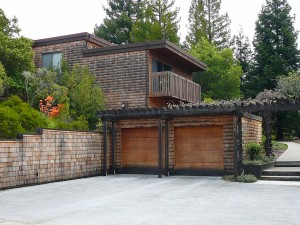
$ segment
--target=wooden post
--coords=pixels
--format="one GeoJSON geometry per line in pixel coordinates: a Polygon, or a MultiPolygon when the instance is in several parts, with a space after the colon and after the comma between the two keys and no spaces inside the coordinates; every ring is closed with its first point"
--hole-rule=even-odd
{"type": "Polygon", "coordinates": [[[112,165],[111,170],[111,174],[115,175],[115,144],[116,140],[115,142],[116,137],[115,126],[115,121],[112,121],[112,139],[111,154],[111,163],[112,165]]]}
{"type": "Polygon", "coordinates": [[[241,165],[243,156],[242,141],[242,113],[239,112],[235,114],[234,121],[234,176],[236,177],[240,174],[241,170],[241,165]]]}
{"type": "Polygon", "coordinates": [[[169,176],[169,122],[167,118],[165,118],[165,176],[169,176]]]}
{"type": "Polygon", "coordinates": [[[265,112],[263,112],[263,129],[266,139],[264,145],[266,153],[266,156],[270,157],[272,154],[272,142],[271,129],[272,131],[271,117],[272,113],[269,111],[265,112]]]}
{"type": "Polygon", "coordinates": [[[163,149],[162,142],[162,120],[163,119],[159,118],[158,135],[158,140],[159,138],[158,143],[158,178],[162,178],[162,147],[163,149]]]}
{"type": "Polygon", "coordinates": [[[103,121],[103,149],[102,167],[102,174],[103,176],[107,176],[107,121],[106,117],[103,121]]]}

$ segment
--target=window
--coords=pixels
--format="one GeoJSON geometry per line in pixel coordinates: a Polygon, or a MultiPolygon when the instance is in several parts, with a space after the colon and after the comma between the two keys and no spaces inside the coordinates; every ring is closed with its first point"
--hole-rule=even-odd
{"type": "Polygon", "coordinates": [[[42,54],[42,67],[47,68],[47,69],[50,68],[59,69],[60,67],[61,62],[62,58],[62,54],[61,52],[57,52],[55,53],[48,53],[42,54]]]}
{"type": "Polygon", "coordinates": [[[172,71],[172,68],[171,67],[167,65],[162,63],[163,62],[157,61],[159,60],[152,59],[152,72],[159,72],[168,71],[172,71]]]}

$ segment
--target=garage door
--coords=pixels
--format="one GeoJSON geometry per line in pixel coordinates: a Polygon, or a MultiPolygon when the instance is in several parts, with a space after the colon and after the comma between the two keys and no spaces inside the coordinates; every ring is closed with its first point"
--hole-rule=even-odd
{"type": "Polygon", "coordinates": [[[135,128],[133,129],[122,129],[122,173],[148,173],[155,174],[157,173],[158,157],[158,128],[135,128]]]}
{"type": "Polygon", "coordinates": [[[175,127],[175,174],[200,175],[222,175],[223,171],[223,126],[199,126],[195,127],[175,127]]]}

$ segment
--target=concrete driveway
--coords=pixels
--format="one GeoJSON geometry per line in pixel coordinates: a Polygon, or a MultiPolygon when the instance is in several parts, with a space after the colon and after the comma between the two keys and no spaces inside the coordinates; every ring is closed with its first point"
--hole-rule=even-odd
{"type": "Polygon", "coordinates": [[[136,175],[115,175],[117,176],[99,177],[82,179],[0,191],[0,225],[32,224],[47,225],[68,225],[131,224],[161,224],[165,225],[172,224],[245,224],[273,225],[280,224],[300,224],[300,182],[288,182],[262,181],[252,184],[248,184],[224,182],[218,177],[165,177],[159,180],[156,176],[136,175]]]}

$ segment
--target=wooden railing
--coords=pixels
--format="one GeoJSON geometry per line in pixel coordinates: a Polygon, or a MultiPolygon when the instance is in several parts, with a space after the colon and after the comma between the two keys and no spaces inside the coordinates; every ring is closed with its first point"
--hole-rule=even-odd
{"type": "Polygon", "coordinates": [[[176,98],[183,101],[194,103],[199,103],[200,101],[200,85],[193,82],[192,81],[171,72],[157,72],[152,74],[152,77],[150,97],[171,97],[176,98]]]}

